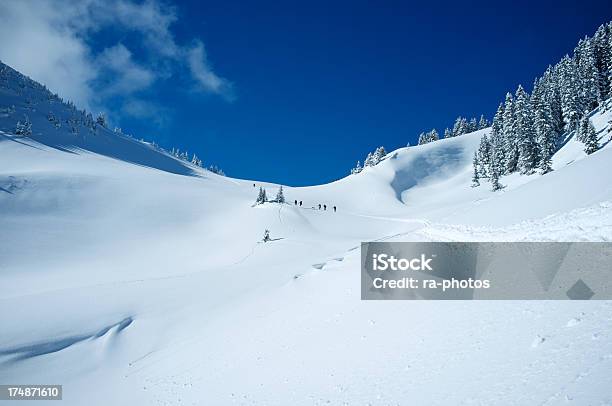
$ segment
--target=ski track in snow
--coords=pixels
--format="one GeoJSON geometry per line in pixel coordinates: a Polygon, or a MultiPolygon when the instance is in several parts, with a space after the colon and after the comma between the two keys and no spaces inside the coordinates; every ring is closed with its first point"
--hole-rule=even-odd
{"type": "Polygon", "coordinates": [[[568,212],[549,215],[541,219],[529,220],[507,227],[483,227],[464,225],[439,224],[433,223],[417,232],[425,238],[441,240],[464,241],[599,241],[611,241],[612,233],[612,201],[606,201],[589,207],[575,209],[568,212]]]}

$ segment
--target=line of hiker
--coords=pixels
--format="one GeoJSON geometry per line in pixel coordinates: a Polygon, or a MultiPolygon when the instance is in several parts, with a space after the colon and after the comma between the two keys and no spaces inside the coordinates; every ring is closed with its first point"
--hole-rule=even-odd
{"type": "MultiPolygon", "coordinates": [[[[323,209],[325,212],[327,209],[327,205],[325,204],[318,204],[318,208],[319,210],[323,209]]],[[[301,207],[303,204],[303,203],[300,199],[299,203],[298,200],[294,200],[294,205],[301,207]]],[[[335,212],[337,211],[337,207],[335,206],[333,206],[333,211],[335,212]]]]}
{"type": "MultiPolygon", "coordinates": [[[[265,197],[265,190],[263,190],[260,186],[260,193],[261,195],[263,191],[264,198],[258,197],[257,201],[260,202],[260,199],[262,203],[268,200],[265,197]]],[[[296,198],[294,201],[294,205],[297,206],[301,207],[303,206],[303,202],[302,200],[298,201],[296,198]]],[[[327,205],[325,204],[318,204],[318,208],[319,210],[323,209],[325,212],[327,209],[327,205]]],[[[333,211],[337,213],[337,207],[333,205],[333,211]]],[[[279,192],[282,196],[282,186],[279,192]]],[[[253,187],[256,187],[256,183],[253,183],[253,187]]],[[[284,201],[284,197],[282,201],[283,203],[284,201]]]]}

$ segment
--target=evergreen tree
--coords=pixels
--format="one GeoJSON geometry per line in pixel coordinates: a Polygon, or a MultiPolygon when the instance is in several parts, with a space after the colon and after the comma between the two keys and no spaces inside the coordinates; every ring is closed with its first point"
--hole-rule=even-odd
{"type": "Polygon", "coordinates": [[[503,135],[504,165],[503,170],[500,170],[500,175],[514,173],[517,169],[519,156],[519,152],[515,132],[515,124],[514,101],[511,94],[507,92],[504,106],[503,121],[503,135]]]}
{"type": "Polygon", "coordinates": [[[459,134],[457,135],[462,135],[467,133],[470,132],[470,125],[467,119],[466,118],[462,118],[460,121],[459,134]]]}
{"type": "Polygon", "coordinates": [[[432,129],[428,134],[428,137],[430,141],[431,142],[439,140],[439,135],[436,129],[432,129]]]}
{"type": "Polygon", "coordinates": [[[479,173],[480,177],[485,178],[490,176],[488,169],[491,163],[491,145],[488,137],[485,134],[481,139],[477,153],[478,160],[479,164],[479,173]]]}
{"type": "Polygon", "coordinates": [[[588,132],[589,120],[588,116],[585,115],[580,121],[580,122],[575,131],[575,139],[578,141],[585,143],[587,132],[588,132]]]}
{"type": "Polygon", "coordinates": [[[438,132],[434,129],[432,129],[432,130],[426,133],[421,133],[419,137],[419,140],[418,145],[422,145],[430,142],[437,141],[439,138],[438,132]]]}
{"type": "Polygon", "coordinates": [[[472,183],[472,187],[475,187],[480,186],[479,177],[479,165],[477,152],[474,153],[473,162],[473,172],[472,183]]]}
{"type": "Polygon", "coordinates": [[[386,155],[386,151],[384,147],[382,146],[381,146],[377,148],[372,156],[372,158],[374,165],[376,165],[382,161],[382,160],[386,155]]]}
{"type": "Polygon", "coordinates": [[[502,135],[503,133],[503,121],[504,107],[503,103],[500,103],[493,119],[492,125],[492,133],[495,134],[502,135]]]}
{"type": "Polygon", "coordinates": [[[86,113],[84,110],[83,112],[84,117],[85,115],[84,122],[86,127],[93,131],[94,129],[95,131],[95,122],[91,113],[86,113]]]}
{"type": "Polygon", "coordinates": [[[256,204],[262,204],[266,202],[267,202],[267,198],[266,194],[265,189],[260,186],[258,196],[256,202],[256,204]]]}
{"type": "Polygon", "coordinates": [[[595,63],[598,73],[600,98],[601,100],[599,104],[602,105],[602,102],[612,95],[612,68],[612,31],[610,23],[607,25],[601,25],[596,32],[592,39],[593,43],[593,48],[595,59],[595,63]]]}
{"type": "Polygon", "coordinates": [[[564,124],[567,131],[573,131],[576,127],[584,111],[581,101],[580,94],[581,93],[579,75],[575,60],[566,55],[559,64],[559,84],[561,100],[561,106],[564,124]]]}
{"type": "Polygon", "coordinates": [[[492,191],[497,191],[502,189],[504,187],[500,184],[499,179],[501,175],[499,161],[496,150],[493,150],[492,152],[490,168],[489,170],[491,174],[490,175],[490,179],[492,187],[492,191]]]}
{"type": "Polygon", "coordinates": [[[612,33],[610,33],[608,39],[608,43],[607,50],[608,48],[607,56],[608,60],[607,61],[605,70],[601,73],[600,77],[607,77],[607,83],[601,79],[600,84],[600,89],[602,89],[602,94],[606,97],[612,99],[612,33]]]}
{"type": "Polygon", "coordinates": [[[539,81],[535,84],[531,102],[534,110],[534,124],[536,141],[538,145],[539,157],[539,167],[542,174],[549,173],[552,169],[551,164],[553,155],[556,149],[556,135],[553,129],[552,120],[552,115],[550,109],[550,105],[545,101],[543,90],[539,81]]]}
{"type": "Polygon", "coordinates": [[[466,133],[470,133],[475,131],[478,130],[478,124],[476,118],[472,118],[469,122],[467,126],[467,130],[466,133]]]}
{"type": "Polygon", "coordinates": [[[478,124],[478,130],[486,128],[489,126],[489,122],[488,121],[484,116],[485,115],[481,115],[478,124]]]}
{"type": "Polygon", "coordinates": [[[557,135],[561,133],[564,125],[561,104],[560,92],[558,86],[558,81],[556,77],[558,70],[550,66],[549,66],[540,81],[543,99],[550,109],[551,117],[551,125],[554,133],[557,135]]]}
{"type": "Polygon", "coordinates": [[[270,232],[267,228],[264,232],[264,236],[262,240],[263,242],[267,242],[271,241],[270,232]]]}
{"type": "Polygon", "coordinates": [[[356,166],[351,170],[351,174],[356,174],[361,172],[362,170],[361,164],[359,160],[358,159],[356,166]]]}
{"type": "Polygon", "coordinates": [[[202,167],[202,161],[197,157],[195,153],[194,153],[192,158],[191,163],[197,166],[202,167]]]}
{"type": "Polygon", "coordinates": [[[456,119],[454,124],[453,126],[452,133],[453,137],[459,136],[465,133],[467,129],[467,121],[463,118],[461,116],[456,119]]]}
{"type": "Polygon", "coordinates": [[[575,56],[577,59],[577,64],[579,79],[579,84],[580,96],[585,107],[585,111],[589,111],[597,106],[598,102],[602,100],[599,87],[600,82],[599,75],[596,65],[596,61],[593,42],[588,38],[579,41],[578,45],[575,50],[575,56]]]}
{"type": "Polygon", "coordinates": [[[365,160],[364,159],[364,164],[363,168],[365,169],[367,167],[374,166],[375,164],[373,160],[373,158],[372,153],[368,153],[368,154],[365,160]]]}
{"type": "Polygon", "coordinates": [[[285,199],[283,191],[283,186],[281,185],[277,193],[275,200],[275,202],[280,203],[285,203],[285,199]]]}
{"type": "Polygon", "coordinates": [[[452,132],[449,128],[445,128],[444,134],[444,138],[451,138],[453,136],[452,132]]]}
{"type": "Polygon", "coordinates": [[[28,116],[24,114],[23,119],[23,120],[17,122],[15,132],[16,135],[31,136],[32,132],[32,125],[30,121],[28,116]]]}
{"type": "Polygon", "coordinates": [[[107,123],[105,114],[103,112],[99,113],[99,114],[96,119],[96,123],[101,126],[105,128],[107,127],[107,123]]]}
{"type": "Polygon", "coordinates": [[[418,138],[418,145],[422,145],[428,142],[426,136],[424,132],[421,132],[418,138]]]}
{"type": "Polygon", "coordinates": [[[210,165],[208,168],[209,171],[221,176],[225,176],[225,174],[223,170],[217,166],[215,165],[210,165]]]}
{"type": "Polygon", "coordinates": [[[520,84],[516,92],[515,105],[514,103],[516,122],[515,134],[519,149],[519,156],[518,165],[522,174],[529,174],[533,172],[537,166],[538,162],[538,151],[533,128],[533,112],[529,97],[520,84]]]}
{"type": "Polygon", "coordinates": [[[583,141],[585,145],[585,152],[590,155],[595,152],[599,149],[598,138],[594,126],[587,117],[587,123],[585,132],[582,137],[583,137],[583,141]]]}

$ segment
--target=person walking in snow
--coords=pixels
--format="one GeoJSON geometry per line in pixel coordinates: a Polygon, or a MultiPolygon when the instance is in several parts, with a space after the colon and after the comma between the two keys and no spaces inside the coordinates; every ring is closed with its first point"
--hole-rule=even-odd
{"type": "Polygon", "coordinates": [[[302,205],[302,201],[300,201],[299,204],[300,208],[302,205]]]}
{"type": "Polygon", "coordinates": [[[297,205],[298,204],[297,200],[294,200],[294,205],[297,205]]]}
{"type": "Polygon", "coordinates": [[[326,209],[326,204],[323,205],[324,209],[325,211],[326,209]]]}
{"type": "Polygon", "coordinates": [[[319,204],[318,207],[319,210],[321,210],[321,204],[319,204]]]}
{"type": "Polygon", "coordinates": [[[334,212],[336,212],[337,208],[338,207],[334,206],[333,207],[334,212]]]}

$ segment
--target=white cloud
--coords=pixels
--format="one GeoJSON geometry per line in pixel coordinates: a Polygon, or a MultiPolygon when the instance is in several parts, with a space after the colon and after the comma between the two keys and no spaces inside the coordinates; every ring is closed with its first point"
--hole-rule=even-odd
{"type": "Polygon", "coordinates": [[[129,114],[131,116],[142,119],[149,119],[159,126],[163,126],[166,122],[169,113],[162,107],[148,101],[137,99],[129,99],[121,106],[122,112],[129,114]]]}
{"type": "MultiPolygon", "coordinates": [[[[154,0],[139,2],[132,0],[84,0],[77,2],[69,0],[2,0],[0,4],[0,59],[11,66],[45,85],[65,98],[73,101],[79,106],[95,111],[105,108],[109,98],[124,97],[124,105],[139,105],[137,93],[151,88],[157,81],[165,78],[177,71],[176,66],[185,65],[196,83],[198,90],[219,95],[231,101],[231,83],[217,75],[211,68],[206,56],[203,43],[197,39],[193,40],[195,45],[185,46],[176,43],[170,27],[177,21],[176,8],[154,0]],[[97,49],[91,42],[92,34],[106,27],[123,30],[136,34],[139,49],[147,50],[138,62],[128,47],[119,42],[105,49],[97,49]]],[[[142,109],[131,108],[124,111],[142,113],[142,109]]],[[[148,110],[152,110],[150,101],[148,110]]]]}
{"type": "Polygon", "coordinates": [[[104,85],[101,91],[104,95],[128,95],[137,91],[148,88],[155,81],[155,73],[151,70],[135,62],[132,57],[132,53],[122,44],[118,44],[114,46],[103,50],[96,59],[96,64],[100,69],[108,71],[113,79],[104,85]]]}
{"type": "Polygon", "coordinates": [[[233,99],[232,88],[231,83],[215,74],[210,67],[207,58],[206,52],[204,46],[201,41],[196,41],[194,46],[187,51],[187,58],[192,75],[199,83],[204,90],[217,94],[222,95],[230,100],[233,99]]]}
{"type": "MultiPolygon", "coordinates": [[[[137,4],[130,1],[115,1],[112,5],[110,12],[111,18],[117,19],[120,24],[131,29],[142,33],[146,38],[145,45],[164,56],[176,58],[180,56],[180,48],[175,42],[169,27],[177,20],[176,12],[174,8],[167,5],[163,5],[152,0],[148,0],[141,4],[137,4]]],[[[102,6],[109,10],[107,5],[102,6]]]]}
{"type": "Polygon", "coordinates": [[[0,59],[25,74],[46,85],[52,90],[86,108],[90,108],[94,93],[88,83],[97,77],[98,73],[91,56],[89,47],[75,32],[65,26],[64,16],[72,17],[70,12],[62,15],[61,8],[52,7],[49,3],[42,2],[32,3],[8,0],[0,3],[0,59]]]}

